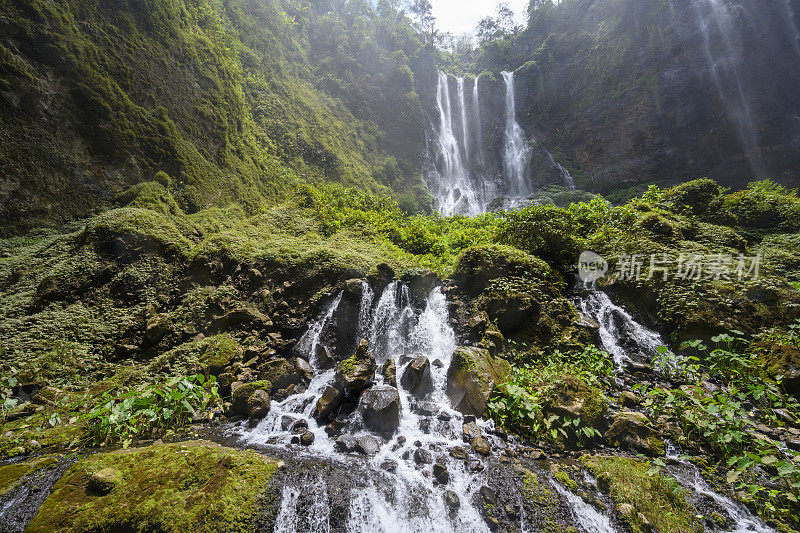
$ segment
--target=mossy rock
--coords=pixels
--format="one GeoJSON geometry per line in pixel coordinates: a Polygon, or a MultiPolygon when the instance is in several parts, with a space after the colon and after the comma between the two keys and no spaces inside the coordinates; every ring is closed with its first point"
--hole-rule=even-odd
{"type": "Polygon", "coordinates": [[[697,520],[698,511],[686,499],[686,492],[674,479],[653,471],[651,463],[643,460],[623,457],[585,455],[581,459],[592,473],[599,479],[603,478],[603,487],[608,489],[618,511],[632,505],[634,512],[623,513],[623,518],[634,533],[645,533],[649,531],[656,531],[660,533],[687,533],[704,531],[704,527],[697,520]]]}
{"type": "Polygon", "coordinates": [[[272,388],[272,384],[268,381],[257,381],[242,385],[233,392],[231,398],[233,410],[238,413],[243,414],[247,414],[250,406],[250,399],[257,390],[261,390],[269,394],[272,388]]]}
{"type": "Polygon", "coordinates": [[[341,362],[337,365],[335,377],[336,382],[339,387],[347,391],[354,392],[359,392],[364,389],[373,378],[377,368],[377,364],[374,356],[369,350],[369,345],[366,340],[362,340],[356,350],[353,356],[341,362]]]}
{"type": "Polygon", "coordinates": [[[667,200],[671,201],[673,207],[680,211],[688,211],[695,215],[701,215],[707,212],[713,200],[720,196],[721,191],[719,186],[715,181],[706,178],[690,181],[673,188],[666,192],[665,196],[667,200]]]}
{"type": "Polygon", "coordinates": [[[542,392],[542,406],[545,416],[553,414],[563,418],[569,418],[573,419],[580,418],[583,425],[598,429],[604,425],[604,421],[607,410],[607,403],[606,399],[600,390],[589,385],[581,379],[572,375],[563,375],[550,386],[542,392]]]}
{"type": "Polygon", "coordinates": [[[190,241],[183,235],[169,216],[147,209],[127,207],[108,211],[93,219],[87,227],[87,236],[105,253],[121,260],[133,260],[144,254],[159,254],[174,258],[186,258],[190,255],[192,246],[190,241]]]}
{"type": "Polygon", "coordinates": [[[499,245],[484,245],[470,248],[465,251],[458,260],[455,267],[453,278],[462,289],[470,293],[478,293],[484,290],[490,281],[501,278],[525,278],[553,282],[558,278],[549,265],[541,259],[515,248],[499,245]]]}
{"type": "Polygon", "coordinates": [[[637,412],[621,412],[614,417],[614,421],[606,434],[606,439],[610,445],[622,447],[652,456],[662,456],[665,452],[665,442],[651,425],[649,420],[644,414],[637,412]]]}
{"type": "Polygon", "coordinates": [[[199,373],[218,376],[240,358],[243,350],[237,341],[230,334],[222,334],[195,341],[191,341],[181,345],[157,357],[149,366],[150,372],[158,372],[173,375],[187,375],[199,373]]]}
{"type": "Polygon", "coordinates": [[[501,358],[492,356],[488,350],[475,347],[459,347],[452,356],[451,363],[447,373],[447,394],[454,408],[462,413],[477,416],[484,416],[488,400],[495,387],[506,383],[511,373],[511,366],[509,362],[501,358]]]}
{"type": "Polygon", "coordinates": [[[129,531],[148,531],[181,532],[185,531],[230,532],[252,531],[269,499],[270,481],[277,468],[273,461],[259,454],[226,448],[205,440],[173,444],[161,444],[139,449],[123,450],[94,455],[76,463],[55,485],[52,492],[26,530],[30,532],[129,531]],[[105,495],[90,489],[91,477],[102,471],[113,472],[115,483],[105,495]]]}

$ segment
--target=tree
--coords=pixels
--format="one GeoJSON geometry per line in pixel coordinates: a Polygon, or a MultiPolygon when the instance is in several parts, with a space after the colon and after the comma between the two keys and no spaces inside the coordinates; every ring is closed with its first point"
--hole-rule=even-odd
{"type": "Polygon", "coordinates": [[[439,33],[436,29],[436,20],[432,13],[432,6],[430,0],[411,0],[409,4],[409,12],[416,17],[426,38],[426,44],[433,45],[440,39],[439,33]]]}

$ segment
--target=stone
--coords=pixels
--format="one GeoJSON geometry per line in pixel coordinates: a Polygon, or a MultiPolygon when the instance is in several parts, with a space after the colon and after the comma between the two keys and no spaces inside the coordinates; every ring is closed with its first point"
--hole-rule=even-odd
{"type": "Polygon", "coordinates": [[[449,453],[453,458],[461,460],[467,460],[469,457],[469,453],[466,448],[459,446],[450,449],[449,453]]]}
{"type": "Polygon", "coordinates": [[[312,360],[316,360],[316,366],[321,369],[326,370],[335,367],[335,360],[332,355],[329,348],[319,343],[314,349],[314,355],[312,360]]]}
{"type": "Polygon", "coordinates": [[[57,388],[50,386],[46,386],[37,390],[31,397],[31,402],[38,405],[52,405],[66,397],[67,393],[57,388]]]}
{"type": "Polygon", "coordinates": [[[621,412],[614,417],[614,422],[606,434],[606,439],[609,444],[653,456],[663,456],[665,452],[665,444],[658,434],[652,427],[648,419],[644,414],[636,412],[621,412]]]}
{"type": "Polygon", "coordinates": [[[506,382],[511,372],[511,365],[503,359],[491,356],[488,350],[472,347],[459,347],[453,355],[450,366],[447,372],[447,394],[456,410],[464,414],[482,416],[486,410],[487,401],[495,386],[506,382]]]}
{"type": "Polygon", "coordinates": [[[368,435],[357,438],[354,450],[368,456],[375,456],[380,450],[380,443],[376,437],[368,435]]]}
{"type": "Polygon", "coordinates": [[[392,387],[376,387],[364,391],[361,396],[360,404],[363,409],[362,415],[366,427],[381,434],[388,436],[395,432],[399,426],[401,405],[398,390],[392,387]]]}
{"type": "Polygon", "coordinates": [[[405,390],[417,396],[424,396],[430,393],[433,389],[433,383],[430,368],[430,362],[427,357],[422,357],[415,358],[406,365],[400,380],[401,384],[405,390]]]}
{"type": "Polygon", "coordinates": [[[334,443],[336,450],[341,453],[351,453],[356,449],[357,443],[356,439],[353,437],[348,435],[344,435],[337,438],[334,443]]]}
{"type": "Polygon", "coordinates": [[[491,448],[487,440],[481,436],[479,436],[474,438],[471,442],[471,446],[474,451],[479,454],[484,456],[488,456],[491,452],[491,448]]]}
{"type": "Polygon", "coordinates": [[[366,340],[362,340],[359,344],[353,356],[337,365],[336,374],[336,383],[344,390],[348,392],[357,393],[365,389],[374,376],[377,366],[374,355],[369,352],[369,345],[366,340]]]}
{"type": "Polygon", "coordinates": [[[113,468],[107,468],[103,468],[89,477],[88,484],[89,490],[98,495],[106,495],[110,493],[121,483],[122,479],[121,472],[113,468]]]}
{"type": "Polygon", "coordinates": [[[293,422],[291,426],[291,432],[296,434],[300,434],[305,432],[309,428],[308,421],[304,419],[300,419],[293,422]]]}
{"type": "Polygon", "coordinates": [[[259,389],[253,392],[253,393],[248,400],[247,405],[247,414],[250,419],[262,419],[267,415],[271,407],[271,401],[267,391],[259,389]]]}
{"type": "Polygon", "coordinates": [[[581,419],[582,424],[597,429],[603,427],[607,406],[606,401],[601,392],[575,376],[569,375],[563,375],[555,380],[553,384],[542,396],[542,410],[545,416],[555,415],[563,419],[581,419]]]}
{"type": "Polygon", "coordinates": [[[433,456],[429,451],[422,448],[418,448],[414,450],[413,457],[415,463],[419,465],[432,464],[433,462],[433,456]]]}
{"type": "Polygon", "coordinates": [[[462,430],[462,437],[464,442],[470,443],[474,439],[482,435],[481,429],[480,429],[475,421],[463,423],[462,430]]]}
{"type": "Polygon", "coordinates": [[[350,279],[345,282],[344,289],[346,295],[350,297],[357,298],[361,298],[364,288],[363,281],[359,279],[350,279]]]}
{"type": "Polygon", "coordinates": [[[384,378],[384,382],[389,386],[397,388],[397,372],[396,365],[394,360],[390,358],[386,360],[382,367],[381,372],[384,378]]]}
{"type": "Polygon", "coordinates": [[[295,360],[295,367],[300,373],[306,381],[311,380],[314,375],[314,371],[310,364],[304,359],[298,357],[295,360]]]}
{"type": "Polygon", "coordinates": [[[485,307],[491,320],[495,323],[504,336],[512,335],[520,330],[526,323],[535,319],[541,311],[541,305],[531,294],[514,292],[510,294],[501,294],[497,293],[489,294],[485,299],[485,307]]]}
{"type": "Polygon", "coordinates": [[[258,369],[258,379],[269,381],[272,385],[272,390],[269,392],[274,395],[280,390],[285,389],[291,386],[295,386],[303,382],[304,377],[297,368],[284,358],[275,358],[261,365],[258,369]]]}
{"type": "Polygon", "coordinates": [[[341,390],[333,386],[328,386],[318,400],[313,415],[316,420],[326,420],[340,406],[343,395],[341,390]]]}
{"type": "Polygon", "coordinates": [[[433,464],[433,475],[435,480],[440,484],[446,484],[449,482],[450,478],[449,472],[446,466],[440,463],[433,464]]]}
{"type": "MultiPolygon", "coordinates": [[[[240,385],[235,387],[232,384],[232,392],[231,396],[232,408],[234,412],[245,415],[249,415],[249,403],[250,399],[257,390],[267,392],[272,389],[270,381],[257,381],[240,385]]],[[[263,400],[263,395],[259,397],[263,400]]]]}
{"type": "Polygon", "coordinates": [[[220,332],[226,331],[247,330],[264,330],[272,327],[273,323],[268,317],[258,310],[250,307],[242,307],[231,311],[224,315],[212,321],[210,326],[210,330],[220,332]]]}
{"type": "Polygon", "coordinates": [[[308,446],[312,445],[315,439],[315,434],[310,431],[306,431],[300,435],[300,444],[304,446],[308,446]]]}
{"type": "Polygon", "coordinates": [[[624,391],[620,396],[618,402],[621,407],[629,407],[629,408],[638,406],[640,404],[640,400],[638,396],[634,393],[630,391],[624,391]]]}
{"type": "Polygon", "coordinates": [[[460,500],[458,495],[454,491],[448,490],[443,494],[444,502],[448,509],[451,514],[457,512],[460,507],[460,500]]]}

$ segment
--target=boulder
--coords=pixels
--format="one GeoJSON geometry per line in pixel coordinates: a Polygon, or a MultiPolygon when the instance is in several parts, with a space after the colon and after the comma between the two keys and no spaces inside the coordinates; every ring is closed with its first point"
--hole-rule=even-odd
{"type": "Polygon", "coordinates": [[[366,427],[383,435],[390,435],[396,431],[399,425],[401,405],[398,390],[392,387],[376,387],[362,392],[360,404],[363,409],[363,419],[366,427]]]}
{"type": "Polygon", "coordinates": [[[571,375],[563,375],[548,389],[544,392],[542,400],[542,409],[545,416],[556,415],[562,418],[581,419],[582,424],[598,429],[602,426],[607,409],[606,401],[601,392],[597,389],[590,386],[581,379],[571,375]]]}
{"type": "Polygon", "coordinates": [[[262,330],[273,327],[273,323],[268,317],[258,310],[250,307],[245,307],[233,310],[213,321],[210,326],[211,331],[221,332],[225,331],[250,330],[254,329],[258,330],[262,330]]]}
{"type": "Polygon", "coordinates": [[[395,361],[392,359],[387,359],[383,365],[381,370],[381,374],[383,375],[385,383],[390,386],[397,388],[397,371],[395,361]]]}
{"type": "Polygon", "coordinates": [[[516,292],[511,294],[502,293],[487,295],[484,300],[484,305],[491,320],[496,323],[501,333],[506,336],[516,334],[525,323],[535,318],[541,310],[541,305],[529,294],[516,292]]]}
{"type": "Polygon", "coordinates": [[[343,397],[342,391],[336,387],[332,386],[328,386],[318,400],[313,415],[316,420],[326,420],[341,404],[343,397]]]}
{"type": "Polygon", "coordinates": [[[471,442],[471,446],[474,451],[479,454],[484,456],[488,456],[491,452],[491,448],[487,440],[481,436],[479,436],[474,438],[471,442]]]}
{"type": "Polygon", "coordinates": [[[295,367],[300,373],[306,381],[310,381],[314,375],[314,370],[312,366],[304,359],[299,357],[294,360],[295,367]]]}
{"type": "Polygon", "coordinates": [[[401,384],[405,390],[417,396],[423,396],[429,394],[433,389],[433,382],[428,358],[420,356],[415,358],[407,364],[400,380],[401,384]]]}
{"type": "Polygon", "coordinates": [[[453,491],[449,490],[443,494],[445,504],[451,514],[456,513],[460,507],[460,500],[458,494],[453,491]]]}
{"type": "Polygon", "coordinates": [[[341,453],[349,453],[353,452],[356,448],[357,444],[357,440],[353,437],[348,435],[344,435],[337,438],[334,444],[337,451],[341,453]]]}
{"type": "Polygon", "coordinates": [[[372,379],[377,368],[375,358],[369,351],[369,345],[366,340],[362,340],[359,344],[353,356],[346,360],[338,364],[336,371],[336,382],[345,392],[357,393],[366,388],[372,379]]]}
{"type": "Polygon", "coordinates": [[[354,449],[358,452],[368,456],[375,456],[380,450],[380,443],[377,438],[369,435],[357,437],[354,449]]]}
{"type": "Polygon", "coordinates": [[[300,435],[300,444],[304,446],[311,446],[315,439],[315,434],[310,431],[306,431],[300,435]]]}
{"type": "Polygon", "coordinates": [[[268,393],[272,388],[270,381],[255,381],[257,382],[247,383],[239,386],[233,390],[231,398],[232,406],[234,412],[245,415],[249,412],[248,407],[250,399],[257,390],[261,390],[268,393]]]}
{"type": "Polygon", "coordinates": [[[654,456],[662,456],[665,452],[665,444],[656,430],[654,430],[646,416],[638,412],[621,412],[615,416],[613,423],[606,434],[606,440],[611,445],[654,456]]]}
{"type": "Polygon", "coordinates": [[[247,414],[250,419],[260,419],[265,417],[269,412],[271,405],[270,397],[266,391],[261,389],[254,391],[247,402],[247,414]]]}
{"type": "Polygon", "coordinates": [[[66,397],[67,393],[61,390],[51,386],[46,386],[39,389],[31,395],[31,402],[40,405],[52,405],[66,397]]]}
{"type": "Polygon", "coordinates": [[[481,436],[482,432],[475,421],[463,423],[462,430],[462,435],[464,442],[471,442],[475,438],[481,436]]]}
{"type": "Polygon", "coordinates": [[[261,365],[258,370],[258,379],[269,381],[272,385],[272,390],[269,392],[274,395],[280,390],[285,389],[291,386],[295,386],[303,382],[304,377],[297,367],[285,359],[281,358],[275,358],[261,365]]]}
{"type": "Polygon", "coordinates": [[[433,470],[432,472],[435,480],[440,484],[444,485],[448,483],[450,478],[449,472],[445,464],[437,463],[433,465],[433,470]]]}
{"type": "Polygon", "coordinates": [[[464,414],[482,416],[485,412],[488,399],[495,386],[506,382],[511,372],[511,365],[503,359],[492,356],[487,350],[471,347],[459,347],[453,355],[447,374],[447,394],[456,410],[464,414]]]}
{"type": "Polygon", "coordinates": [[[414,462],[419,465],[433,464],[433,456],[429,451],[422,448],[418,448],[414,450],[413,456],[414,462]]]}
{"type": "Polygon", "coordinates": [[[635,407],[640,404],[640,400],[638,396],[634,393],[630,391],[624,391],[620,396],[618,402],[621,407],[635,407]]]}
{"type": "Polygon", "coordinates": [[[469,453],[466,448],[459,446],[455,446],[457,447],[451,448],[449,453],[451,457],[461,460],[467,460],[469,457],[469,453]]]}
{"type": "Polygon", "coordinates": [[[103,496],[112,492],[122,481],[122,476],[119,470],[112,468],[106,467],[91,475],[89,478],[87,486],[90,491],[96,494],[103,496]]]}

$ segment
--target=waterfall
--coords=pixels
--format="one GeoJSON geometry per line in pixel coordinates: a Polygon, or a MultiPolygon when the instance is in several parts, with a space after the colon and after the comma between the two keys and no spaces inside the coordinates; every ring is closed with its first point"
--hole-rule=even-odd
{"type": "Polygon", "coordinates": [[[800,30],[797,25],[797,21],[794,10],[791,5],[791,0],[785,0],[784,4],[787,14],[787,22],[793,38],[793,44],[795,52],[800,59],[800,30]]]}
{"type": "Polygon", "coordinates": [[[465,100],[465,86],[463,78],[459,77],[457,80],[457,91],[458,103],[461,125],[461,138],[464,151],[464,160],[468,167],[470,162],[470,140],[467,119],[467,112],[465,100]]]}
{"type": "Polygon", "coordinates": [[[565,500],[569,505],[573,514],[575,521],[582,526],[582,529],[588,533],[617,533],[608,517],[600,513],[593,507],[587,503],[581,498],[568,490],[555,481],[551,480],[551,484],[554,488],[565,500]]]}
{"type": "Polygon", "coordinates": [[[324,329],[332,317],[334,313],[339,307],[343,294],[340,292],[336,298],[331,302],[322,318],[312,324],[312,325],[298,342],[298,350],[305,355],[312,365],[317,365],[316,356],[317,348],[320,344],[320,339],[324,329]]]}
{"type": "Polygon", "coordinates": [[[723,509],[734,525],[734,528],[727,533],[775,533],[774,529],[767,526],[763,521],[756,517],[742,504],[734,501],[729,498],[715,492],[702,477],[697,467],[688,461],[680,458],[677,449],[668,442],[667,453],[667,458],[681,465],[681,469],[671,468],[670,472],[681,485],[695,493],[711,499],[717,505],[723,509]]]}
{"type": "MultiPolygon", "coordinates": [[[[401,407],[399,430],[389,440],[379,441],[379,451],[359,467],[353,486],[336,490],[350,490],[348,515],[344,529],[349,532],[406,532],[427,531],[445,533],[464,531],[488,532],[479,508],[474,502],[476,494],[483,484],[482,474],[471,469],[468,462],[452,458],[448,452],[453,445],[463,445],[460,438],[464,417],[452,408],[446,393],[447,370],[457,345],[456,335],[450,324],[447,300],[440,287],[434,288],[428,295],[423,306],[415,308],[406,283],[393,281],[377,296],[364,282],[358,314],[359,320],[353,327],[367,336],[377,361],[395,360],[401,407]],[[424,356],[429,359],[433,391],[423,395],[405,389],[402,377],[412,357],[424,356]],[[449,479],[445,486],[435,485],[431,471],[434,465],[417,465],[412,457],[419,447],[426,450],[448,469],[449,479]],[[443,498],[444,490],[453,491],[460,501],[458,511],[451,511],[443,498]],[[390,472],[383,468],[388,462],[396,466],[390,472]]],[[[315,438],[310,447],[295,449],[298,456],[305,452],[311,457],[343,462],[353,459],[336,451],[333,440],[312,416],[316,400],[333,380],[334,370],[316,372],[306,391],[273,404],[267,416],[252,430],[241,428],[240,437],[249,444],[286,446],[293,435],[288,429],[293,421],[304,419],[315,438]]],[[[329,492],[323,480],[311,477],[288,483],[283,489],[276,531],[330,531],[329,492]]],[[[309,353],[319,343],[327,324],[334,318],[342,300],[340,293],[330,304],[320,319],[310,325],[300,344],[309,353]]],[[[344,433],[358,439],[371,434],[363,429],[359,409],[346,416],[344,433]]],[[[491,422],[480,421],[479,425],[485,430],[491,429],[491,422]]]]}
{"type": "Polygon", "coordinates": [[[502,72],[506,89],[506,122],[504,160],[504,165],[507,184],[509,188],[509,196],[519,198],[529,196],[532,192],[527,173],[529,168],[531,155],[530,148],[516,119],[516,111],[514,77],[513,72],[502,72]]]}
{"type": "MultiPolygon", "coordinates": [[[[439,176],[434,185],[438,203],[438,208],[441,213],[447,215],[455,214],[476,215],[484,211],[484,203],[480,200],[478,192],[468,173],[467,162],[462,154],[461,146],[468,143],[459,141],[458,132],[454,127],[454,111],[451,101],[449,79],[447,74],[439,71],[437,89],[437,105],[439,110],[440,120],[438,136],[438,144],[439,176]]],[[[463,86],[463,79],[459,85],[463,86]]],[[[461,104],[460,109],[464,110],[461,104]]]]}
{"type": "Polygon", "coordinates": [[[476,144],[478,152],[478,160],[482,168],[485,164],[485,161],[483,139],[483,125],[481,116],[479,86],[479,77],[476,77],[473,86],[473,97],[472,101],[473,107],[473,112],[476,135],[476,144]]]}
{"type": "Polygon", "coordinates": [[[753,172],[758,176],[764,177],[763,162],[749,96],[742,77],[743,59],[743,44],[737,32],[736,22],[730,8],[724,0],[693,0],[692,4],[703,36],[704,51],[716,89],[726,109],[730,116],[753,172]]]}
{"type": "Polygon", "coordinates": [[[622,369],[626,361],[633,361],[632,354],[638,359],[649,361],[659,347],[665,345],[659,334],[636,322],[627,311],[612,302],[605,292],[596,290],[590,290],[576,302],[583,314],[590,317],[598,323],[600,340],[603,347],[613,357],[617,369],[622,369]]]}

